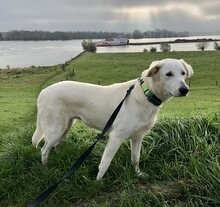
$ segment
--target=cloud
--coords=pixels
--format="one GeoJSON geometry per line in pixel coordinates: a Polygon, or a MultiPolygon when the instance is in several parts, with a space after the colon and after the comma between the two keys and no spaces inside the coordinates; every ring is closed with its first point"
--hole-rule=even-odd
{"type": "MultiPolygon", "coordinates": [[[[210,6],[210,5],[206,4],[202,7],[198,7],[198,5],[194,2],[174,3],[172,0],[172,3],[167,1],[165,5],[161,6],[157,6],[153,5],[138,7],[127,7],[121,8],[117,10],[118,15],[120,16],[119,19],[127,19],[131,24],[137,22],[141,25],[147,26],[154,29],[159,28],[165,28],[173,30],[184,31],[192,31],[196,32],[209,31],[217,31],[220,24],[220,18],[219,13],[215,12],[214,5],[210,6]],[[208,10],[204,9],[208,7],[208,10]]],[[[217,1],[215,5],[220,5],[217,1]]]]}
{"type": "Polygon", "coordinates": [[[186,0],[182,1],[172,0],[96,0],[40,0],[36,1],[30,0],[0,0],[1,7],[2,9],[0,15],[1,22],[0,27],[0,31],[6,31],[15,29],[42,30],[49,30],[54,31],[58,30],[69,31],[84,30],[97,31],[101,30],[108,31],[132,31],[135,29],[139,29],[143,31],[150,29],[160,28],[161,29],[165,28],[180,31],[186,30],[193,31],[217,31],[220,26],[220,0],[214,0],[210,1],[204,0],[186,0]]]}

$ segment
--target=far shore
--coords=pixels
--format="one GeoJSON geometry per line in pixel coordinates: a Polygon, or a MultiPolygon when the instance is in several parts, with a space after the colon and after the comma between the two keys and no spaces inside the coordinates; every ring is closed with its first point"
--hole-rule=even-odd
{"type": "Polygon", "coordinates": [[[204,38],[200,39],[177,39],[173,41],[164,41],[152,42],[148,42],[132,43],[128,43],[128,45],[151,45],[165,43],[171,44],[180,43],[192,43],[207,42],[216,42],[220,41],[220,39],[204,38]]]}

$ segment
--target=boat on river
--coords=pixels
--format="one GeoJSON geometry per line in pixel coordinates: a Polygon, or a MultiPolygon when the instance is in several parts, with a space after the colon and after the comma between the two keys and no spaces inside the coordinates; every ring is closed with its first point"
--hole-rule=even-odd
{"type": "Polygon", "coordinates": [[[113,46],[120,46],[127,45],[129,44],[129,40],[126,38],[105,38],[107,39],[97,42],[96,45],[98,47],[113,46]]]}

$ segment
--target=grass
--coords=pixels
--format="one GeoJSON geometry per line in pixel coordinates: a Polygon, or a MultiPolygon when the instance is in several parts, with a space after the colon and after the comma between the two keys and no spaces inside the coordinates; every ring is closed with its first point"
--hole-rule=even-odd
{"type": "MultiPolygon", "coordinates": [[[[97,171],[97,167],[104,149],[105,141],[99,143],[89,158],[76,174],[60,186],[53,194],[42,206],[136,206],[220,206],[220,173],[219,152],[220,148],[219,141],[220,132],[219,127],[219,120],[210,120],[200,117],[189,119],[182,119],[162,120],[156,126],[147,136],[143,144],[143,148],[141,158],[141,167],[144,172],[148,173],[148,177],[143,179],[138,179],[135,174],[129,160],[130,148],[127,142],[120,149],[113,161],[102,183],[96,182],[95,177],[97,171]]],[[[82,151],[86,149],[89,144],[93,142],[96,131],[86,129],[84,125],[79,124],[69,133],[67,138],[57,154],[52,153],[47,167],[42,166],[40,162],[40,150],[34,150],[29,141],[34,129],[32,126],[27,126],[22,129],[8,135],[3,138],[7,141],[3,146],[1,154],[0,172],[1,176],[0,195],[1,206],[24,206],[40,192],[50,185],[63,175],[73,161],[77,159],[82,151]]]]}
{"type": "Polygon", "coordinates": [[[101,207],[118,206],[191,206],[220,206],[220,159],[219,155],[220,147],[219,139],[220,135],[219,107],[220,99],[219,86],[216,81],[220,84],[220,61],[218,52],[177,52],[163,53],[93,54],[87,53],[75,60],[67,63],[65,68],[57,66],[27,70],[18,70],[11,72],[0,72],[0,131],[0,206],[11,206],[15,207],[26,206],[28,202],[63,175],[75,159],[92,143],[97,132],[87,128],[81,123],[77,123],[67,137],[57,153],[52,152],[49,159],[49,165],[45,167],[40,164],[40,149],[36,150],[31,146],[31,138],[33,133],[36,114],[36,98],[41,89],[55,82],[68,78],[85,82],[107,84],[124,81],[138,77],[143,69],[147,68],[151,61],[169,57],[174,58],[182,58],[192,65],[195,73],[194,77],[190,80],[191,92],[188,98],[174,99],[163,107],[159,121],[150,133],[145,137],[141,158],[141,168],[149,175],[142,179],[137,178],[130,163],[130,148],[128,142],[121,146],[102,182],[96,182],[95,178],[106,141],[100,142],[87,160],[75,175],[63,183],[42,206],[56,207],[85,206],[97,206],[101,207]],[[71,76],[73,68],[76,75],[71,76]]]}
{"type": "Polygon", "coordinates": [[[54,77],[62,71],[58,66],[55,67],[37,68],[26,70],[16,69],[18,70],[6,71],[6,73],[3,69],[0,73],[0,106],[1,104],[0,111],[1,116],[0,119],[0,128],[1,132],[8,131],[13,128],[16,128],[23,125],[27,122],[34,120],[36,111],[35,107],[36,103],[36,98],[38,94],[42,88],[44,84],[48,80],[52,77],[54,77]]]}

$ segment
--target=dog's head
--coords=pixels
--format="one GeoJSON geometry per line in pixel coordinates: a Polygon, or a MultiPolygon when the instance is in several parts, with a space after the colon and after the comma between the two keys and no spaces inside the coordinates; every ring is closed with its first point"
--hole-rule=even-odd
{"type": "Polygon", "coordinates": [[[192,67],[185,62],[184,60],[180,59],[181,60],[173,59],[163,59],[165,60],[156,61],[152,62],[148,70],[145,70],[142,75],[146,77],[151,78],[151,87],[152,87],[157,91],[163,91],[163,94],[166,94],[167,98],[172,97],[185,96],[188,94],[189,88],[185,82],[185,79],[192,76],[193,72],[192,67]]]}

